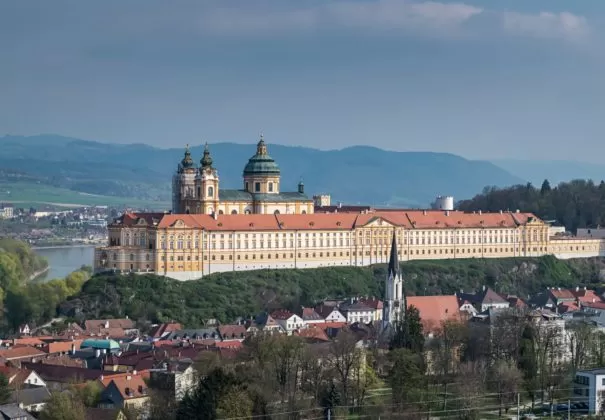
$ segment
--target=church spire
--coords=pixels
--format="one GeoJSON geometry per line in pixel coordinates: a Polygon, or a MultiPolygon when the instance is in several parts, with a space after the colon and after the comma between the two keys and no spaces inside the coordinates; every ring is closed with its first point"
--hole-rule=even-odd
{"type": "Polygon", "coordinates": [[[194,163],[192,157],[191,159],[191,154],[188,143],[186,146],[184,157],[181,162],[182,167],[185,168],[190,168],[194,166],[194,163]]]}
{"type": "Polygon", "coordinates": [[[398,255],[396,236],[396,231],[394,230],[393,232],[391,250],[389,262],[388,267],[388,276],[394,278],[400,274],[400,267],[398,255]]]}

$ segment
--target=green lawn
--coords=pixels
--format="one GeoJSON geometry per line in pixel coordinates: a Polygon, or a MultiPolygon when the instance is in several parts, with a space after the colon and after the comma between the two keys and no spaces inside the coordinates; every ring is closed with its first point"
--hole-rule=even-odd
{"type": "Polygon", "coordinates": [[[90,206],[98,205],[103,206],[146,208],[161,210],[168,209],[170,206],[168,202],[156,201],[149,201],[123,197],[93,195],[33,182],[10,182],[0,181],[0,202],[7,202],[12,203],[17,207],[37,207],[41,205],[49,205],[57,207],[67,207],[90,206]]]}

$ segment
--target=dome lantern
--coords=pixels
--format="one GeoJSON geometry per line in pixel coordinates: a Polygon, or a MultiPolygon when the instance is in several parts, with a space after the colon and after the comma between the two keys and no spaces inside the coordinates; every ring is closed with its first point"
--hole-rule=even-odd
{"type": "Polygon", "coordinates": [[[268,154],[266,145],[262,133],[257,146],[256,154],[250,158],[244,169],[243,174],[245,176],[280,176],[280,171],[279,167],[272,157],[268,154]]]}

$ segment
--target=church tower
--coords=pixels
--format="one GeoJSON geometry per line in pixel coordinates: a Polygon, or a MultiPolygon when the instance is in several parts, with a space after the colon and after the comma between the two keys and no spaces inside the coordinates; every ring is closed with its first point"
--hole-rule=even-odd
{"type": "Polygon", "coordinates": [[[199,173],[195,180],[196,196],[198,200],[198,204],[196,209],[196,213],[207,214],[218,214],[219,198],[219,179],[217,170],[212,166],[213,162],[209,151],[208,144],[206,143],[200,165],[201,163],[199,173]]]}
{"type": "Polygon", "coordinates": [[[173,177],[172,188],[172,213],[192,213],[195,206],[195,188],[196,168],[189,149],[188,144],[183,158],[177,167],[177,171],[173,177]]]}
{"type": "Polygon", "coordinates": [[[268,154],[266,145],[262,133],[260,139],[257,145],[257,150],[255,155],[250,158],[243,171],[244,190],[253,194],[279,194],[280,190],[280,171],[279,167],[272,157],[268,154]]]}
{"type": "Polygon", "coordinates": [[[403,281],[398,256],[396,236],[396,231],[393,231],[393,236],[386,280],[385,283],[385,296],[383,308],[383,323],[385,326],[392,325],[401,320],[406,311],[406,307],[405,297],[403,293],[403,281]]]}

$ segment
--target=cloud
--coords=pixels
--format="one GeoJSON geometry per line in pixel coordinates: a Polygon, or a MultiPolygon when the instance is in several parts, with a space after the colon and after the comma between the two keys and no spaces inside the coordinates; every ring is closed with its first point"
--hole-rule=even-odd
{"type": "Polygon", "coordinates": [[[588,22],[585,17],[572,14],[568,12],[555,13],[547,12],[542,12],[538,14],[524,14],[513,12],[507,12],[502,14],[502,22],[505,31],[513,35],[524,36],[529,36],[544,39],[561,39],[569,41],[580,41],[586,38],[590,31],[588,22]]]}
{"type": "Polygon", "coordinates": [[[388,0],[354,1],[349,0],[330,3],[313,7],[275,11],[256,8],[245,10],[241,8],[225,8],[216,10],[205,15],[202,19],[202,28],[207,31],[224,35],[263,34],[283,31],[304,30],[338,27],[373,30],[390,30],[395,29],[410,30],[451,30],[457,28],[472,17],[481,13],[483,9],[461,3],[443,3],[431,1],[421,2],[412,2],[405,0],[388,0]]]}

